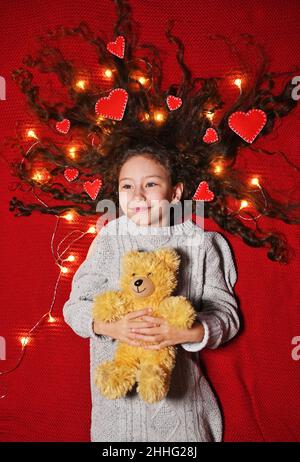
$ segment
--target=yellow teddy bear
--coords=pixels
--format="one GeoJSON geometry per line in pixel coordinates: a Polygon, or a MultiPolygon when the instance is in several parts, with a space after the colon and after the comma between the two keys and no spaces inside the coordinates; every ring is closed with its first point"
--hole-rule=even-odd
{"type": "MultiPolygon", "coordinates": [[[[124,254],[122,260],[122,271],[120,281],[120,291],[108,291],[95,296],[93,306],[93,319],[108,322],[115,321],[124,317],[127,313],[149,307],[153,310],[152,315],[167,319],[169,324],[178,328],[191,328],[196,318],[196,313],[191,303],[183,296],[170,296],[177,285],[177,275],[180,262],[180,257],[173,248],[162,248],[155,251],[146,252],[134,250],[124,254]]],[[[165,397],[168,392],[172,371],[175,365],[176,350],[174,345],[156,350],[148,350],[143,347],[143,340],[140,346],[132,346],[125,342],[118,341],[113,361],[105,361],[96,368],[94,379],[97,387],[104,396],[109,399],[114,399],[122,397],[138,382],[137,391],[142,399],[149,403],[159,401],[165,397]]]]}

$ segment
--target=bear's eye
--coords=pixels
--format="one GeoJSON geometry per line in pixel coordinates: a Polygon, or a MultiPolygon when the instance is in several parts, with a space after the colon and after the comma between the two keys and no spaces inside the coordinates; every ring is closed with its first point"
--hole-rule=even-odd
{"type": "Polygon", "coordinates": [[[148,276],[152,274],[151,272],[147,274],[148,276]]]}
{"type": "Polygon", "coordinates": [[[135,276],[136,273],[133,273],[132,276],[135,276]]]}

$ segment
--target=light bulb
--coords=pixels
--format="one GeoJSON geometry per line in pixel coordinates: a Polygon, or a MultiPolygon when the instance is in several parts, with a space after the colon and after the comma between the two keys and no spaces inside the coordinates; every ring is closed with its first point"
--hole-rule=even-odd
{"type": "Polygon", "coordinates": [[[76,147],[72,146],[74,147],[70,147],[68,151],[69,151],[69,156],[73,158],[77,157],[76,156],[76,147]]]}
{"type": "Polygon", "coordinates": [[[38,139],[38,138],[34,130],[33,129],[29,129],[31,130],[28,130],[26,134],[27,136],[27,138],[31,138],[38,139]]]}
{"type": "Polygon", "coordinates": [[[74,217],[75,216],[71,213],[67,213],[66,215],[62,215],[64,216],[62,217],[68,221],[72,221],[74,217]]]}
{"type": "Polygon", "coordinates": [[[107,78],[111,78],[113,74],[113,73],[111,69],[107,68],[104,72],[104,73],[107,78]]]}
{"type": "Polygon", "coordinates": [[[96,228],[93,226],[91,226],[88,230],[87,232],[89,233],[93,233],[91,234],[96,233],[96,228]]]}
{"type": "Polygon", "coordinates": [[[214,173],[218,174],[222,172],[223,170],[223,166],[221,164],[217,164],[214,168],[214,173]]]}
{"type": "Polygon", "coordinates": [[[207,111],[205,115],[207,119],[210,119],[208,120],[212,121],[214,117],[214,112],[210,111],[207,111]]]}
{"type": "Polygon", "coordinates": [[[76,82],[76,86],[82,90],[85,90],[86,86],[86,82],[84,80],[80,80],[76,82]]]}
{"type": "Polygon", "coordinates": [[[55,318],[50,315],[52,314],[49,314],[49,322],[51,322],[51,323],[55,321],[55,318]]]}
{"type": "Polygon", "coordinates": [[[61,266],[60,268],[62,273],[64,273],[64,274],[68,272],[68,268],[61,266]]]}
{"type": "Polygon", "coordinates": [[[73,255],[69,255],[67,259],[67,261],[75,261],[75,256],[73,255]]]}
{"type": "Polygon", "coordinates": [[[240,206],[241,209],[249,206],[249,205],[248,201],[244,200],[242,200],[240,206]]]}
{"type": "Polygon", "coordinates": [[[241,90],[242,79],[238,78],[234,80],[234,84],[241,90]]]}
{"type": "Polygon", "coordinates": [[[145,84],[147,80],[144,76],[140,76],[139,78],[138,76],[138,80],[142,86],[143,85],[145,84]]]}
{"type": "Polygon", "coordinates": [[[251,179],[251,184],[254,185],[259,186],[259,179],[256,177],[255,177],[251,179]]]}
{"type": "Polygon", "coordinates": [[[27,337],[23,337],[22,336],[21,341],[23,347],[27,345],[29,341],[29,338],[27,337]]]}
{"type": "Polygon", "coordinates": [[[165,117],[164,113],[161,111],[155,111],[154,113],[154,117],[155,121],[159,123],[164,121],[165,117]]]}

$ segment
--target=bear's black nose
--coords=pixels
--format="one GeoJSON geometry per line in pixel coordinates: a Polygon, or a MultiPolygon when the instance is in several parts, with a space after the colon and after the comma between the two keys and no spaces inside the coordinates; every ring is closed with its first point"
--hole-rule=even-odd
{"type": "Polygon", "coordinates": [[[139,287],[143,282],[143,280],[141,279],[139,279],[135,281],[134,284],[135,286],[139,287]]]}

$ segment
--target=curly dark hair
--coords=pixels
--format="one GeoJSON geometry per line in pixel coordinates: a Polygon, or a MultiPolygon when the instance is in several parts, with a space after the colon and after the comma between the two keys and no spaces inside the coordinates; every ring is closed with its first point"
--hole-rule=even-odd
{"type": "MultiPolygon", "coordinates": [[[[250,221],[242,220],[239,213],[228,213],[228,199],[249,201],[260,215],[281,220],[289,224],[299,224],[299,203],[283,203],[272,197],[268,191],[251,187],[244,171],[233,168],[239,153],[244,147],[266,155],[276,154],[265,149],[257,148],[233,132],[228,125],[228,117],[235,111],[247,111],[253,108],[262,109],[267,117],[267,122],[255,140],[271,132],[277,119],[287,116],[298,104],[291,96],[293,88],[290,78],[298,69],[279,73],[269,72],[269,60],[262,46],[250,34],[241,34],[240,38],[259,55],[260,63],[251,83],[246,86],[232,105],[222,113],[224,103],[221,98],[219,87],[222,77],[194,78],[184,60],[184,46],[181,40],[172,34],[174,20],[169,20],[165,36],[178,47],[176,57],[182,73],[181,84],[171,84],[166,90],[162,90],[162,64],[159,50],[151,43],[138,44],[138,25],[132,17],[128,0],[115,0],[118,18],[114,28],[115,37],[122,35],[126,41],[125,54],[123,60],[109,52],[106,47],[107,39],[94,34],[84,21],[74,28],[59,26],[39,38],[41,45],[36,57],[28,56],[22,62],[28,68],[36,68],[43,73],[55,73],[62,85],[66,87],[73,104],[71,108],[63,102],[51,103],[41,99],[38,86],[33,85],[33,74],[23,66],[11,73],[41,123],[49,128],[60,138],[56,143],[48,137],[41,137],[26,154],[19,135],[9,140],[10,147],[19,149],[23,158],[10,162],[13,174],[22,180],[13,187],[20,190],[25,186],[38,200],[37,189],[47,197],[61,203],[47,205],[42,201],[32,204],[26,204],[15,196],[10,200],[10,211],[19,211],[14,216],[28,216],[34,211],[49,214],[60,215],[71,209],[81,215],[96,215],[96,204],[82,188],[83,182],[96,176],[104,181],[97,199],[113,199],[118,206],[118,172],[128,158],[137,154],[149,155],[166,167],[170,174],[172,185],[183,181],[184,189],[182,200],[191,199],[201,181],[206,181],[214,194],[214,200],[204,203],[204,217],[213,219],[220,227],[232,234],[240,236],[246,244],[255,247],[268,247],[268,259],[282,263],[289,262],[289,250],[285,236],[279,232],[266,232],[259,227],[256,217],[249,213],[250,221]],[[52,42],[77,35],[96,50],[99,65],[110,70],[113,80],[112,88],[124,88],[128,94],[127,106],[122,121],[96,117],[95,105],[99,97],[108,95],[107,81],[91,85],[83,92],[77,90],[74,83],[78,77],[77,69],[52,42]],[[77,149],[79,155],[75,158],[66,157],[64,142],[70,144],[74,139],[81,140],[77,149]],[[168,111],[165,100],[169,94],[182,98],[182,105],[178,110],[168,111]],[[69,185],[63,177],[66,166],[79,169],[80,177],[69,185]],[[202,139],[207,129],[214,126],[218,134],[218,142],[210,144],[204,143],[202,139]],[[55,124],[62,119],[69,119],[71,128],[67,135],[56,134],[55,124]],[[47,172],[46,176],[32,178],[32,169],[41,164],[47,172]],[[276,78],[288,79],[279,93],[274,95],[276,78]],[[144,85],[135,77],[139,73],[147,77],[148,85],[144,85]],[[213,125],[207,114],[219,115],[219,123],[213,125]],[[163,119],[159,124],[154,115],[157,110],[162,111],[163,119]],[[220,161],[224,170],[217,174],[214,166],[220,161]]],[[[254,71],[229,39],[218,34],[210,38],[223,40],[240,62],[241,75],[250,75],[254,71]]],[[[298,171],[284,153],[279,153],[298,171]]]]}

